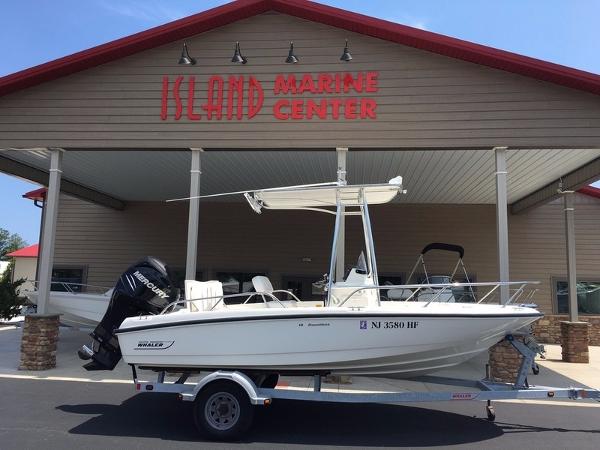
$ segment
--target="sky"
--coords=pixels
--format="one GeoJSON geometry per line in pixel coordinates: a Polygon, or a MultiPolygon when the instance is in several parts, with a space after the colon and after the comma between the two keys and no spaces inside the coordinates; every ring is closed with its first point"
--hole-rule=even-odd
{"type": "MultiPolygon", "coordinates": [[[[600,73],[600,57],[598,52],[600,0],[332,0],[321,0],[322,3],[482,44],[573,67],[595,73],[600,73]]],[[[8,74],[196,13],[228,2],[213,0],[21,0],[2,2],[2,17],[0,29],[0,77],[8,74]]],[[[37,242],[39,222],[39,209],[34,207],[31,201],[20,198],[23,193],[36,187],[30,183],[0,173],[0,227],[19,233],[29,243],[37,242]]]]}

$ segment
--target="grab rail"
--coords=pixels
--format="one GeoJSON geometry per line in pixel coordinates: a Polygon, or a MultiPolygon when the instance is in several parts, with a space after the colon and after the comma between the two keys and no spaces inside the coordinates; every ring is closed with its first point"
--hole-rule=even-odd
{"type": "MultiPolygon", "coordinates": [[[[242,304],[246,304],[252,297],[259,295],[263,297],[263,303],[267,303],[264,297],[265,296],[269,297],[278,303],[283,308],[287,308],[276,296],[271,293],[263,292],[245,292],[243,293],[222,295],[189,299],[181,299],[172,302],[167,305],[159,314],[164,314],[167,310],[173,306],[183,303],[188,303],[198,301],[202,301],[214,299],[220,299],[212,306],[209,311],[212,311],[218,305],[228,298],[245,297],[249,298],[242,304]]],[[[272,291],[275,292],[286,292],[291,294],[289,291],[272,291]]],[[[296,296],[292,295],[296,298],[296,301],[299,301],[296,296]]]]}
{"type": "MultiPolygon", "coordinates": [[[[67,292],[75,294],[81,293],[83,292],[77,291],[72,289],[71,286],[81,286],[87,288],[93,288],[101,290],[105,292],[113,288],[112,287],[100,286],[87,284],[70,282],[56,281],[51,281],[51,285],[59,285],[63,287],[67,292]]],[[[38,280],[27,280],[27,282],[32,284],[36,289],[39,282],[38,280]]]]}
{"type": "MultiPolygon", "coordinates": [[[[516,291],[509,299],[505,306],[511,303],[523,293],[525,286],[532,284],[540,284],[540,281],[516,281],[512,282],[485,282],[463,283],[445,283],[423,284],[392,285],[354,286],[340,286],[343,288],[357,288],[353,291],[337,306],[342,307],[352,296],[359,292],[372,289],[379,290],[404,289],[413,290],[410,296],[402,301],[408,301],[412,298],[419,292],[424,289],[442,289],[435,292],[436,296],[427,302],[425,306],[427,306],[441,296],[443,292],[450,288],[467,287],[482,287],[495,286],[485,296],[475,303],[480,303],[485,299],[500,286],[509,286],[518,285],[520,286],[516,291]]],[[[532,298],[533,294],[528,294],[528,299],[532,298]]]]}

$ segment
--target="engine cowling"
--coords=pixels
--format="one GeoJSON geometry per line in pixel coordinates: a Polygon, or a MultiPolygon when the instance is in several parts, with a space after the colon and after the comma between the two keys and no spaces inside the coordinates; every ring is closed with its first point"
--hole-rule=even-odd
{"type": "Polygon", "coordinates": [[[114,333],[126,317],[143,315],[158,314],[171,302],[178,300],[179,290],[174,287],[171,274],[167,266],[154,257],[146,257],[128,268],[120,277],[113,291],[108,308],[101,321],[90,335],[93,339],[92,348],[84,346],[78,353],[81,358],[92,361],[84,365],[85,370],[112,370],[121,358],[121,352],[117,338],[114,333]]]}

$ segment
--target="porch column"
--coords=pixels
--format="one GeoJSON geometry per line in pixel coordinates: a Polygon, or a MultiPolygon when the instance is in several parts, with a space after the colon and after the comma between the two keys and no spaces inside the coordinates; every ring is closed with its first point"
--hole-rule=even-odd
{"type": "Polygon", "coordinates": [[[198,197],[200,193],[201,159],[202,148],[192,148],[191,151],[190,190],[189,211],[187,240],[186,263],[186,269],[185,280],[196,280],[196,275],[198,239],[199,221],[199,212],[200,200],[198,197]]]}
{"type": "Polygon", "coordinates": [[[42,239],[40,252],[37,311],[38,314],[46,314],[48,301],[51,289],[51,282],[54,254],[56,225],[58,212],[62,168],[62,163],[63,149],[51,149],[50,152],[51,157],[50,162],[49,179],[44,210],[42,228],[42,239]]]}
{"type": "Polygon", "coordinates": [[[565,221],[566,243],[568,289],[569,319],[570,322],[576,322],[579,320],[578,313],[577,290],[576,261],[574,210],[573,191],[563,191],[563,198],[565,221]]]}
{"type": "MultiPolygon", "coordinates": [[[[499,282],[505,282],[509,281],[509,254],[508,231],[508,222],[507,213],[508,209],[507,198],[507,168],[506,157],[507,147],[494,147],[495,154],[496,180],[496,214],[497,236],[497,247],[499,274],[499,282]]],[[[500,286],[500,298],[501,304],[506,304],[510,298],[508,286],[500,286]]]]}
{"type": "Polygon", "coordinates": [[[561,186],[559,190],[563,197],[565,222],[567,266],[568,290],[569,316],[569,321],[565,321],[561,322],[561,336],[562,360],[567,362],[584,363],[589,363],[589,335],[588,322],[579,322],[577,294],[576,257],[575,242],[574,191],[570,190],[563,191],[561,186]]]}
{"type": "Polygon", "coordinates": [[[47,370],[56,366],[56,353],[59,330],[59,314],[47,314],[51,285],[55,240],[56,225],[58,212],[61,177],[61,170],[63,149],[50,149],[50,161],[49,178],[42,224],[42,239],[39,259],[37,313],[25,316],[21,341],[19,370],[47,370]]]}
{"type": "MultiPolygon", "coordinates": [[[[336,271],[335,281],[341,281],[343,280],[345,265],[345,216],[343,215],[345,208],[341,206],[342,215],[340,218],[340,224],[337,248],[336,271]]],[[[337,158],[337,181],[341,184],[345,185],[347,183],[346,174],[348,148],[336,148],[337,158]]]]}

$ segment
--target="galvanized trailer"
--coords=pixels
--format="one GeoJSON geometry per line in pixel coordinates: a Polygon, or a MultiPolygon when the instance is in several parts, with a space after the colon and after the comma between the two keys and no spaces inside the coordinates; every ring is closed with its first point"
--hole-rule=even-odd
{"type": "Polygon", "coordinates": [[[277,399],[348,403],[398,403],[456,401],[486,401],[486,418],[491,421],[495,420],[495,411],[491,402],[495,400],[528,399],[542,400],[547,399],[595,399],[600,401],[600,391],[575,387],[554,387],[530,385],[527,380],[529,369],[536,367],[534,360],[538,352],[535,346],[529,346],[509,335],[505,337],[523,357],[517,378],[514,383],[500,383],[492,381],[488,372],[483,380],[454,380],[435,377],[421,377],[421,379],[438,383],[455,385],[460,381],[460,385],[479,389],[475,391],[401,392],[369,393],[355,393],[325,392],[321,391],[321,374],[314,375],[313,390],[276,389],[276,378],[260,378],[238,371],[214,371],[203,377],[196,383],[186,383],[191,373],[184,371],[176,382],[165,382],[165,371],[158,372],[157,382],[147,382],[138,380],[136,366],[131,366],[137,392],[153,392],[177,394],[182,401],[194,402],[194,421],[200,432],[211,439],[220,440],[235,440],[245,433],[252,424],[254,406],[267,406],[277,399]]]}

